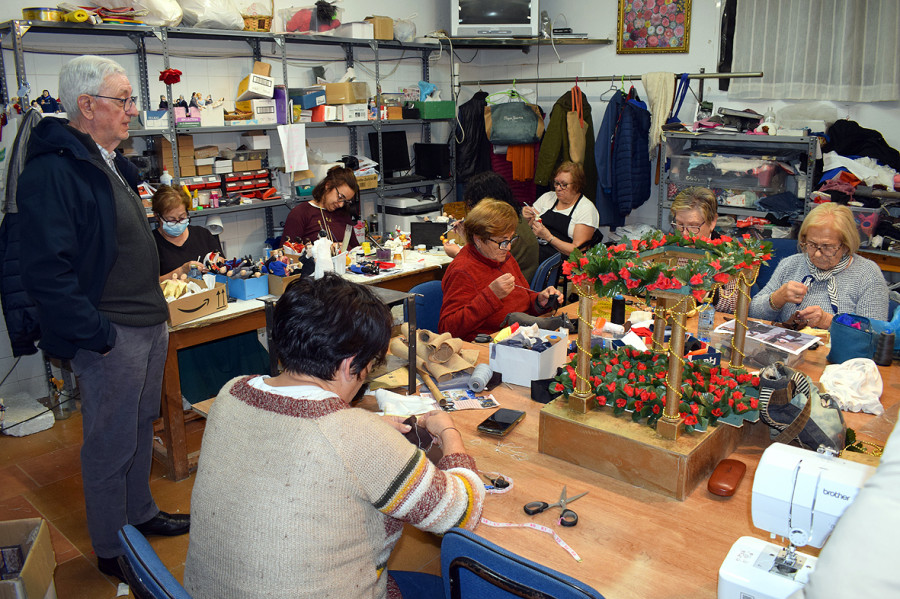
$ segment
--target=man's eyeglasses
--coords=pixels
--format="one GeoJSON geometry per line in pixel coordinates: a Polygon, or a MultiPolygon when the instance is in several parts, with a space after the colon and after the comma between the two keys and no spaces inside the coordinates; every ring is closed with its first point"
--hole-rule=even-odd
{"type": "Polygon", "coordinates": [[[554,188],[560,189],[563,190],[567,189],[570,185],[570,183],[561,181],[558,181],[554,180],[553,183],[554,188]]]}
{"type": "Polygon", "coordinates": [[[842,246],[841,244],[834,245],[830,244],[822,245],[811,242],[800,243],[800,249],[813,256],[817,251],[824,257],[833,257],[839,252],[842,246]]]}
{"type": "Polygon", "coordinates": [[[492,242],[498,245],[499,249],[506,250],[510,249],[512,243],[516,241],[519,237],[514,235],[511,239],[498,241],[491,238],[487,238],[492,242]]]}
{"type": "Polygon", "coordinates": [[[168,224],[173,225],[188,224],[190,219],[188,215],[180,218],[171,218],[173,219],[163,217],[159,217],[162,221],[168,224]]]}
{"type": "Polygon", "coordinates": [[[138,99],[135,95],[129,98],[122,98],[93,94],[92,96],[97,98],[101,98],[113,100],[121,103],[124,112],[128,112],[132,107],[136,105],[138,99]]]}
{"type": "Polygon", "coordinates": [[[698,226],[693,226],[683,225],[673,221],[670,224],[674,230],[682,231],[682,233],[686,232],[695,235],[699,234],[701,231],[702,225],[698,226]]]}

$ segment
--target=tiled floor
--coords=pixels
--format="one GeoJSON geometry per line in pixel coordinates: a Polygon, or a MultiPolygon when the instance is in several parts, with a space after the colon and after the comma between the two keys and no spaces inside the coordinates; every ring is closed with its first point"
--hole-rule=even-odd
{"type": "MultiPolygon", "coordinates": [[[[59,599],[108,599],[116,596],[117,581],[100,573],[91,546],[86,523],[79,459],[82,429],[81,414],[76,413],[67,419],[57,421],[51,429],[25,437],[0,436],[0,521],[41,516],[48,521],[58,565],[54,574],[59,599]]],[[[440,574],[439,539],[408,526],[388,565],[391,569],[411,570],[440,574]]],[[[161,463],[155,462],[151,473],[151,487],[160,509],[172,512],[189,512],[194,475],[179,483],[169,480],[161,463]]],[[[149,540],[161,559],[178,580],[182,579],[189,536],[176,537],[154,537],[149,540]]],[[[188,435],[188,449],[193,452],[200,448],[202,429],[188,435]]]]}

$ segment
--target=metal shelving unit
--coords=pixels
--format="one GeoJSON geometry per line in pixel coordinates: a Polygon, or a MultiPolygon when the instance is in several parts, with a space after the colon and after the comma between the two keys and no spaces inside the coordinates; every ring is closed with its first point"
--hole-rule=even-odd
{"type": "MultiPolygon", "coordinates": [[[[658,208],[657,227],[662,228],[668,217],[668,212],[672,202],[669,191],[670,184],[676,186],[679,190],[691,186],[697,186],[752,191],[761,197],[783,191],[792,191],[804,203],[804,214],[809,210],[808,197],[813,190],[813,173],[815,162],[817,138],[813,136],[769,136],[734,133],[706,133],[664,132],[660,162],[662,166],[658,192],[658,208]],[[683,168],[693,160],[705,160],[710,157],[758,158],[792,165],[798,173],[792,175],[786,174],[783,183],[764,185],[761,181],[726,174],[704,173],[683,168]]],[[[730,206],[719,204],[718,213],[740,216],[765,216],[765,213],[750,207],[730,206]]]]}
{"type": "MultiPolygon", "coordinates": [[[[429,55],[440,48],[440,44],[419,44],[394,41],[341,38],[327,35],[277,34],[262,32],[232,31],[178,27],[172,28],[137,25],[93,25],[21,20],[0,23],[0,45],[9,40],[15,60],[17,89],[26,91],[21,96],[27,106],[30,86],[25,66],[23,40],[30,33],[101,36],[110,36],[129,39],[134,45],[140,75],[138,83],[141,106],[150,107],[147,39],[159,44],[165,70],[170,67],[169,40],[234,41],[246,43],[250,49],[249,58],[262,60],[261,43],[270,41],[276,45],[282,68],[283,81],[288,88],[288,46],[293,44],[337,47],[343,50],[347,67],[353,66],[358,50],[374,54],[375,72],[375,94],[380,97],[381,91],[380,64],[386,60],[380,56],[383,51],[414,51],[420,55],[422,66],[421,79],[428,82],[430,73],[429,55]]],[[[176,135],[274,130],[278,125],[225,126],[221,127],[177,127],[171,109],[168,114],[169,126],[164,129],[135,129],[130,132],[133,136],[148,137],[151,145],[154,137],[162,137],[170,141],[176,181],[180,177],[176,135]]],[[[439,121],[419,119],[405,120],[376,120],[356,122],[306,123],[306,127],[313,129],[340,128],[347,132],[351,154],[359,154],[358,128],[367,126],[374,127],[381,146],[381,132],[384,127],[421,126],[423,142],[431,141],[431,124],[439,121]]],[[[263,205],[253,204],[208,210],[208,214],[265,208],[267,234],[274,235],[274,226],[271,208],[275,205],[293,206],[298,200],[291,189],[291,198],[285,202],[269,201],[263,205]]],[[[454,184],[453,178],[446,180],[421,181],[413,185],[385,186],[382,181],[373,192],[377,195],[376,210],[383,219],[384,197],[387,192],[443,183],[454,184]]],[[[3,56],[0,51],[0,99],[7,102],[6,74],[3,56]]],[[[455,144],[450,144],[451,172],[455,174],[455,144]]],[[[174,105],[171,85],[166,85],[169,107],[174,105]]]]}

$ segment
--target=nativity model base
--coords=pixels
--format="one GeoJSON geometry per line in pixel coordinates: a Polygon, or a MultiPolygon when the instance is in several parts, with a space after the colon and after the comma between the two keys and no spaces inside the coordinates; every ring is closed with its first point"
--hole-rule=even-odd
{"type": "Polygon", "coordinates": [[[636,423],[627,415],[615,416],[611,410],[590,410],[583,415],[568,409],[565,399],[557,399],[547,404],[540,413],[539,451],[630,484],[683,501],[702,482],[706,481],[719,461],[731,454],[738,445],[766,427],[761,424],[746,423],[738,428],[724,424],[709,428],[706,432],[684,433],[675,440],[664,439],[644,422],[636,423]]]}

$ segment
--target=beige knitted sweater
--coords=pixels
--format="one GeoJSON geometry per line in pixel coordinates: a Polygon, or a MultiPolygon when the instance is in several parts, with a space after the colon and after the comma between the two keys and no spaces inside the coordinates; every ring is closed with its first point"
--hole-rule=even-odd
{"type": "Polygon", "coordinates": [[[471,457],[462,453],[445,456],[436,467],[416,447],[373,413],[348,407],[338,397],[311,386],[304,400],[268,392],[247,383],[254,377],[243,377],[226,383],[213,405],[206,425],[191,505],[192,522],[184,578],[185,587],[194,599],[337,597],[387,597],[386,563],[406,521],[428,532],[441,533],[456,525],[473,530],[481,518],[484,492],[471,457]]]}

